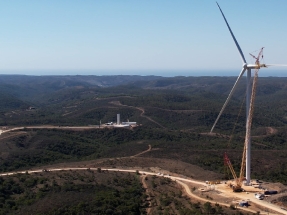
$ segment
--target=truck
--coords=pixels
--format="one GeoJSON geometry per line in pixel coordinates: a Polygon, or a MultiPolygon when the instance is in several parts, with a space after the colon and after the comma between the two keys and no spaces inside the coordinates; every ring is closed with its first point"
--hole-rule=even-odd
{"type": "Polygon", "coordinates": [[[263,195],[265,194],[257,193],[255,194],[255,198],[256,198],[260,200],[263,200],[265,196],[263,195]]]}

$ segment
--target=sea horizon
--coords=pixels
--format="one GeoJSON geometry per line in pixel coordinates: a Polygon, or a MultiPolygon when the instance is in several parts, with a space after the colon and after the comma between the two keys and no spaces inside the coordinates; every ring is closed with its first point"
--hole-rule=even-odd
{"type": "MultiPolygon", "coordinates": [[[[15,75],[38,76],[75,76],[79,75],[84,76],[92,76],[90,75],[99,76],[115,76],[119,75],[138,76],[150,76],[173,77],[182,76],[189,77],[212,76],[224,76],[228,77],[233,76],[238,76],[241,71],[231,70],[32,70],[28,71],[0,71],[0,75],[15,75]]],[[[259,77],[287,77],[287,70],[271,70],[263,69],[259,71],[259,77]]],[[[251,72],[254,73],[254,71],[251,72]]]]}

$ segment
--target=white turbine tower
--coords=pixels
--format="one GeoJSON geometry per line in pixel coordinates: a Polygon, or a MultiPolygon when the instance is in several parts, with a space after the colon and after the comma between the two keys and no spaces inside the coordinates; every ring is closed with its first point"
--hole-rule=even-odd
{"type": "MultiPolygon", "coordinates": [[[[218,3],[217,4],[217,5],[223,17],[231,35],[235,43],[238,50],[243,63],[241,72],[240,73],[226,100],[210,132],[212,133],[212,132],[218,121],[224,110],[235,90],[240,79],[247,70],[246,87],[246,131],[248,131],[249,127],[247,126],[249,126],[247,122],[249,114],[251,95],[251,69],[259,69],[263,67],[272,66],[287,66],[285,65],[280,65],[252,64],[248,64],[246,61],[242,51],[230,27],[218,3]]],[[[251,144],[251,140],[250,135],[249,137],[246,141],[246,183],[250,185],[250,177],[251,157],[250,148],[251,144]]]]}

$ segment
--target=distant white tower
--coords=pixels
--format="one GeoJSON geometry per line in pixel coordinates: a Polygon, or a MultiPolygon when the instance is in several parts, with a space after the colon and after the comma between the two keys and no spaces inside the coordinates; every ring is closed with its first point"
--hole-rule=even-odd
{"type": "Polygon", "coordinates": [[[120,125],[120,114],[117,114],[117,125],[120,125]]]}

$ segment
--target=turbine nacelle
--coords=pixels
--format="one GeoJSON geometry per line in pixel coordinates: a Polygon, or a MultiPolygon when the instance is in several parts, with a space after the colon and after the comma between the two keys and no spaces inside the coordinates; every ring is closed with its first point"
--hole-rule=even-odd
{"type": "MultiPolygon", "coordinates": [[[[254,69],[267,68],[267,65],[265,64],[247,64],[246,67],[248,69],[254,69]]],[[[245,69],[245,64],[244,67],[245,69]]]]}

